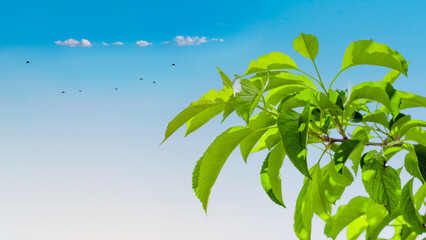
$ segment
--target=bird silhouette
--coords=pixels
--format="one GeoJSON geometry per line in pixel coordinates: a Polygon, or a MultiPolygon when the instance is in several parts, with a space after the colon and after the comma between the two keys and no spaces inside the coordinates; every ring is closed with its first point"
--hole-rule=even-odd
{"type": "Polygon", "coordinates": [[[154,82],[153,80],[153,84],[156,84],[155,80],[154,82]]]}
{"type": "Polygon", "coordinates": [[[141,78],[140,76],[139,80],[143,80],[142,76],[141,78]]]}
{"type": "Polygon", "coordinates": [[[79,90],[79,92],[82,92],[82,90],[79,90]]]}
{"type": "Polygon", "coordinates": [[[118,88],[113,88],[116,90],[118,90],[118,88]]]}
{"type": "Polygon", "coordinates": [[[175,67],[176,65],[173,63],[170,65],[175,67]]]}
{"type": "Polygon", "coordinates": [[[61,93],[67,93],[65,91],[61,91],[61,93]]]}
{"type": "Polygon", "coordinates": [[[31,61],[26,61],[26,64],[29,64],[30,62],[31,61]]]}

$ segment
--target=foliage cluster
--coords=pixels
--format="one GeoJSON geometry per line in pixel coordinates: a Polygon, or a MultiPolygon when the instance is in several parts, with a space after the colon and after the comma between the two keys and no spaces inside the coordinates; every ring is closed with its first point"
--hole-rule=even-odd
{"type": "Polygon", "coordinates": [[[313,63],[317,78],[300,69],[288,55],[278,52],[272,52],[252,61],[244,75],[235,75],[234,82],[218,68],[224,87],[219,91],[211,90],[181,112],[168,124],[164,141],[183,125],[187,125],[186,136],[197,129],[222,112],[224,120],[234,112],[246,122],[245,126],[233,126],[218,136],[197,162],[193,172],[192,185],[195,193],[206,212],[211,190],[229,155],[239,146],[243,158],[246,162],[249,154],[266,149],[268,153],[263,163],[260,173],[261,184],[269,198],[278,205],[285,207],[282,195],[280,169],[286,156],[298,171],[305,176],[304,184],[298,196],[294,216],[294,230],[299,239],[310,239],[312,218],[314,214],[326,222],[324,234],[333,239],[346,227],[347,239],[356,239],[365,231],[367,239],[377,239],[384,226],[392,226],[396,230],[393,239],[414,239],[425,231],[426,216],[418,213],[426,197],[426,133],[423,129],[426,125],[425,121],[411,119],[410,115],[403,114],[401,110],[417,107],[426,107],[426,98],[412,93],[396,90],[392,85],[401,74],[407,76],[408,64],[401,54],[385,45],[369,40],[353,41],[344,53],[341,69],[326,89],[315,62],[320,47],[315,35],[301,33],[293,42],[294,49],[313,63]],[[333,84],[342,72],[357,65],[373,65],[386,67],[392,70],[380,81],[363,82],[348,90],[331,89],[333,84]],[[332,207],[342,195],[346,187],[352,184],[357,174],[361,176],[364,187],[369,196],[358,196],[338,208],[336,214],[332,215],[332,207]],[[395,169],[391,161],[393,156],[402,150],[406,155],[402,168],[395,169]],[[307,154],[309,145],[321,149],[322,156],[308,163],[307,154]],[[413,177],[409,181],[401,183],[400,173],[403,168],[413,177]],[[417,191],[413,190],[413,180],[419,181],[422,185],[417,191]],[[323,159],[324,154],[330,155],[329,160],[323,159]]]}

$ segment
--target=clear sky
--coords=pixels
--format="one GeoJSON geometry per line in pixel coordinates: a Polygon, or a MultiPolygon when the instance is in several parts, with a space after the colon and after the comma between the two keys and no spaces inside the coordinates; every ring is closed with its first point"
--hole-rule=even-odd
{"type": "MultiPolygon", "coordinates": [[[[2,1],[0,19],[0,240],[64,240],[215,239],[295,239],[292,226],[295,201],[303,178],[287,160],[282,170],[284,200],[288,208],[284,209],[271,202],[261,188],[259,174],[265,152],[253,155],[246,166],[237,151],[230,157],[213,189],[207,218],[191,189],[191,174],[195,163],[216,135],[230,126],[244,122],[234,116],[219,126],[219,118],[185,139],[183,130],[179,131],[160,147],[167,124],[176,114],[209,89],[222,87],[216,66],[231,76],[243,73],[251,60],[272,51],[281,51],[291,56],[304,71],[314,72],[309,62],[293,50],[291,41],[302,32],[315,34],[321,43],[317,64],[327,83],[339,70],[344,51],[351,41],[368,39],[387,44],[401,53],[410,63],[408,78],[402,77],[395,84],[396,88],[425,96],[426,54],[424,43],[426,32],[426,1],[209,1],[137,1],[123,0],[118,2],[94,1],[2,1]]],[[[334,85],[345,89],[362,81],[380,80],[388,70],[377,67],[358,67],[346,71],[334,85]]],[[[339,203],[344,205],[352,195],[365,194],[360,187],[351,187],[339,203]]],[[[322,239],[323,224],[314,218],[313,239],[322,239]]],[[[426,114],[422,111],[411,111],[415,118],[425,118],[426,114]]],[[[316,160],[316,151],[310,154],[316,160]]]]}

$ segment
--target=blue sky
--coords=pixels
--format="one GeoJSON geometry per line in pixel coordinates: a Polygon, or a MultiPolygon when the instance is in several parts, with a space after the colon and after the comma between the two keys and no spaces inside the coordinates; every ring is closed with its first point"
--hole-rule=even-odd
{"type": "MultiPolygon", "coordinates": [[[[189,1],[160,1],[152,2],[123,0],[119,2],[91,1],[60,2],[56,1],[9,1],[2,4],[0,19],[0,154],[1,161],[0,170],[0,239],[28,240],[85,239],[248,239],[294,237],[292,229],[293,212],[298,190],[303,180],[287,160],[282,170],[284,199],[288,209],[281,209],[269,200],[260,186],[259,172],[265,153],[254,154],[246,166],[237,150],[230,158],[213,189],[207,219],[191,188],[192,167],[216,135],[230,126],[244,123],[234,116],[222,124],[216,119],[185,139],[182,129],[159,148],[167,123],[181,110],[208,90],[222,87],[216,66],[231,76],[243,73],[250,60],[272,51],[280,51],[290,55],[303,70],[313,73],[312,64],[293,51],[292,40],[302,32],[315,34],[321,43],[317,64],[326,83],[339,71],[344,50],[352,40],[368,39],[387,44],[401,53],[410,63],[408,78],[401,77],[394,85],[398,89],[425,95],[426,57],[423,41],[426,37],[425,1],[219,1],[211,2],[189,1]],[[206,38],[207,42],[188,46],[177,46],[174,40],[176,36],[206,38]],[[68,39],[87,40],[94,46],[88,47],[58,45],[54,42],[68,39]],[[142,47],[135,44],[140,39],[153,44],[142,47]],[[113,46],[112,42],[123,42],[122,46],[113,46]],[[111,45],[103,47],[102,41],[111,45]]],[[[336,88],[345,88],[364,81],[380,80],[388,70],[378,67],[360,67],[347,70],[335,84],[336,88]]],[[[362,188],[353,187],[342,200],[343,205],[353,195],[363,194],[362,188]]],[[[320,237],[324,226],[315,218],[314,235],[320,237]]],[[[415,118],[425,118],[424,110],[411,112],[415,118]]],[[[312,151],[311,156],[315,159],[317,152],[312,151]]]]}

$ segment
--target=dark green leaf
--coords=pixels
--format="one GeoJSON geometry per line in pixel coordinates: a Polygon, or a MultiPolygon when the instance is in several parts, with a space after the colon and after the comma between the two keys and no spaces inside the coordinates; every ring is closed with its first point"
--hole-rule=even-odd
{"type": "Polygon", "coordinates": [[[414,230],[416,233],[421,234],[426,231],[426,229],[421,225],[423,225],[423,221],[419,214],[416,210],[414,204],[413,196],[412,191],[413,179],[409,180],[402,190],[401,199],[401,212],[404,219],[412,230],[414,230]]]}
{"type": "Polygon", "coordinates": [[[241,79],[240,84],[242,91],[236,92],[235,96],[234,105],[236,112],[240,117],[248,123],[251,115],[259,102],[263,93],[261,86],[257,86],[245,79],[241,79]]]}
{"type": "Polygon", "coordinates": [[[362,179],[365,189],[369,195],[371,199],[380,204],[383,204],[390,213],[391,215],[398,210],[398,206],[399,202],[401,186],[400,178],[398,172],[390,166],[386,166],[386,162],[385,158],[381,155],[373,152],[370,152],[364,159],[365,165],[362,169],[362,179]]]}
{"type": "Polygon", "coordinates": [[[310,178],[309,172],[307,164],[307,135],[309,123],[309,114],[310,116],[309,102],[305,107],[302,113],[300,114],[292,110],[281,109],[277,120],[277,124],[279,129],[284,146],[286,152],[294,166],[298,169],[301,173],[310,178]]]}
{"type": "Polygon", "coordinates": [[[350,120],[351,122],[358,123],[363,121],[363,115],[360,113],[356,111],[353,116],[350,120]]]}
{"type": "Polygon", "coordinates": [[[337,171],[341,172],[345,163],[353,151],[357,146],[360,142],[360,140],[346,140],[340,145],[334,155],[334,163],[337,171]]]}

